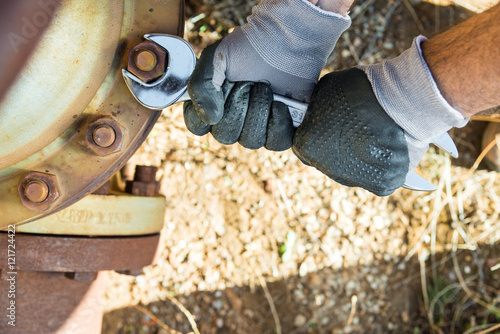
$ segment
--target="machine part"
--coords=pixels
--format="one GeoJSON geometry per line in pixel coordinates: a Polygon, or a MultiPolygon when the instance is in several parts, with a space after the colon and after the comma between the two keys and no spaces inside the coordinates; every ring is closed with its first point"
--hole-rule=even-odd
{"type": "Polygon", "coordinates": [[[101,195],[91,194],[69,207],[47,217],[42,218],[33,222],[17,226],[16,231],[24,233],[64,235],[122,236],[143,235],[158,233],[163,228],[166,203],[164,196],[145,197],[128,195],[123,193],[112,192],[111,195],[101,195]]]}
{"type": "MultiPolygon", "coordinates": [[[[44,236],[17,233],[16,238],[16,256],[15,271],[40,271],[80,273],[85,272],[96,272],[106,270],[138,270],[155,262],[157,246],[160,238],[159,234],[131,237],[98,237],[94,238],[90,237],[44,236]]],[[[7,252],[1,252],[0,261],[3,271],[7,263],[7,252]]],[[[0,247],[8,248],[8,237],[0,234],[0,247]]]]}
{"type": "Polygon", "coordinates": [[[125,133],[125,128],[112,118],[108,117],[103,117],[89,124],[87,132],[86,141],[87,145],[97,154],[100,156],[105,156],[122,151],[125,133]]]}
{"type": "Polygon", "coordinates": [[[0,303],[5,306],[4,316],[0,324],[0,332],[4,334],[34,333],[55,334],[96,334],[101,332],[103,313],[103,294],[106,283],[106,275],[99,275],[96,280],[89,282],[81,282],[66,278],[64,273],[38,272],[30,272],[18,271],[15,276],[15,327],[8,324],[9,318],[9,304],[12,299],[8,298],[11,281],[0,280],[0,303]]]}
{"type": "Polygon", "coordinates": [[[157,167],[147,166],[141,166],[137,165],[135,173],[134,180],[130,181],[126,181],[126,186],[125,191],[130,194],[137,196],[149,196],[147,197],[155,196],[159,193],[160,183],[156,181],[156,177],[157,167]]]}
{"type": "Polygon", "coordinates": [[[38,172],[31,172],[19,183],[18,190],[19,196],[24,207],[36,211],[46,211],[59,196],[59,186],[55,175],[38,172]]]}
{"type": "Polygon", "coordinates": [[[0,99],[15,79],[28,59],[43,33],[51,21],[54,13],[57,9],[60,1],[42,0],[18,0],[16,1],[4,1],[0,2],[0,36],[0,73],[2,73],[2,78],[0,81],[0,99]]]}
{"type": "MultiPolygon", "coordinates": [[[[122,70],[124,80],[132,93],[139,103],[148,108],[154,110],[161,110],[176,102],[180,102],[181,97],[186,93],[188,81],[196,65],[196,56],[191,46],[186,41],[179,37],[163,34],[146,34],[144,37],[148,43],[156,44],[159,48],[166,50],[168,57],[168,69],[164,75],[156,81],[152,82],[147,81],[125,69],[122,70]]],[[[137,67],[133,57],[129,59],[127,69],[137,67]]]]}
{"type": "MultiPolygon", "coordinates": [[[[0,229],[8,225],[31,222],[69,206],[95,190],[119,170],[144,141],[160,114],[145,108],[132,98],[122,79],[121,69],[127,66],[129,49],[140,43],[144,34],[153,31],[183,35],[183,0],[148,1],[132,0],[91,0],[79,1],[61,0],[56,14],[42,37],[28,63],[0,102],[0,229]],[[44,211],[36,211],[26,207],[19,199],[18,186],[30,170],[57,175],[59,186],[59,198],[44,211]],[[94,120],[110,117],[122,126],[126,134],[122,142],[121,151],[102,156],[89,147],[87,140],[88,128],[94,120]]],[[[110,142],[113,135],[105,129],[99,129],[95,134],[95,138],[110,142]]]]}
{"type": "Polygon", "coordinates": [[[145,41],[130,49],[127,70],[145,82],[150,82],[155,80],[162,76],[165,72],[167,60],[167,52],[155,43],[150,41],[145,41]]]}

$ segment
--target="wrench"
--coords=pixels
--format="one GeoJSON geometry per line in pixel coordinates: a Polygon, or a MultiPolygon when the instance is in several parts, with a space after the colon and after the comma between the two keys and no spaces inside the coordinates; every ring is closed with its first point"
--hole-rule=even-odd
{"type": "MultiPolygon", "coordinates": [[[[168,66],[164,75],[157,80],[151,83],[146,83],[136,77],[125,69],[122,69],[123,78],[130,91],[140,104],[149,109],[160,111],[174,103],[186,101],[190,100],[187,90],[188,81],[195,68],[196,62],[196,57],[194,51],[188,42],[179,37],[165,34],[145,34],[144,38],[155,43],[164,49],[168,54],[168,66]]],[[[300,102],[277,94],[273,94],[274,100],[281,102],[287,105],[293,120],[294,127],[298,127],[302,122],[308,107],[307,103],[300,102]]],[[[420,191],[433,191],[437,189],[436,187],[413,171],[407,175],[403,188],[420,191]]],[[[451,137],[445,133],[435,138],[430,142],[444,150],[456,158],[458,157],[458,151],[451,137]]]]}

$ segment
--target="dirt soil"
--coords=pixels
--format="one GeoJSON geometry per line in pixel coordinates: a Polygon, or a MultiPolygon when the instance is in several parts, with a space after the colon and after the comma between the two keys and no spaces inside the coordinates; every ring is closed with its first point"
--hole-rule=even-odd
{"type": "MultiPolygon", "coordinates": [[[[196,137],[185,129],[180,104],[166,109],[145,143],[132,159],[133,163],[160,166],[161,192],[168,200],[158,264],[148,267],[137,277],[108,273],[110,282],[106,294],[103,333],[187,333],[195,331],[186,316],[192,315],[200,333],[475,333],[500,332],[500,248],[500,179],[497,173],[471,167],[481,151],[480,142],[484,122],[473,122],[465,129],[452,132],[462,156],[457,161],[432,148],[421,164],[419,172],[439,187],[437,192],[423,193],[400,189],[389,197],[379,198],[363,190],[340,186],[313,168],[304,166],[290,151],[276,153],[263,150],[251,151],[236,145],[223,147],[210,136],[196,137]],[[142,305],[146,313],[133,306],[142,305]]],[[[408,48],[414,36],[422,33],[429,37],[473,15],[457,6],[437,6],[417,1],[394,1],[368,0],[357,4],[351,11],[352,27],[340,40],[324,71],[330,71],[391,58],[408,48]]],[[[256,1],[222,0],[187,1],[186,37],[198,51],[228,33],[234,26],[242,24],[256,1]]]]}

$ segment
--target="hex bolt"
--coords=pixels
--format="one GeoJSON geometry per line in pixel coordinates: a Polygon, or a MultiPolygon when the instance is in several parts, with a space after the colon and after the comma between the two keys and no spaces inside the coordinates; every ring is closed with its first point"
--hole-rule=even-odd
{"type": "Polygon", "coordinates": [[[40,180],[31,180],[30,179],[24,188],[24,194],[28,200],[34,203],[40,203],[47,199],[47,198],[49,194],[49,186],[44,181],[40,180]]]}
{"type": "Polygon", "coordinates": [[[126,183],[125,192],[137,196],[155,196],[159,193],[160,187],[160,183],[156,179],[157,167],[151,166],[143,166],[137,165],[135,171],[134,180],[127,180],[126,183]]]}
{"type": "Polygon", "coordinates": [[[19,183],[18,192],[22,203],[27,209],[38,211],[46,211],[60,195],[60,190],[56,175],[34,171],[32,171],[19,183]]]}
{"type": "Polygon", "coordinates": [[[155,43],[151,41],[145,41],[140,43],[129,49],[129,54],[128,59],[127,70],[138,78],[144,82],[148,83],[158,79],[164,74],[167,68],[167,60],[168,56],[166,51],[155,43]]]}
{"type": "Polygon", "coordinates": [[[97,145],[102,148],[107,148],[113,145],[116,139],[116,133],[114,129],[109,125],[105,124],[106,125],[101,125],[94,129],[93,134],[93,139],[96,144],[97,145]]]}
{"type": "Polygon", "coordinates": [[[154,166],[149,166],[137,165],[135,171],[134,181],[147,182],[152,182],[156,181],[156,175],[158,168],[154,166]]]}
{"type": "Polygon", "coordinates": [[[157,64],[157,58],[155,54],[151,51],[147,50],[142,50],[137,53],[135,60],[136,65],[141,71],[148,72],[153,70],[157,64]]]}
{"type": "Polygon", "coordinates": [[[85,140],[88,147],[100,156],[105,156],[119,152],[123,149],[125,137],[125,128],[114,119],[108,116],[106,116],[95,120],[89,124],[85,140]]]}

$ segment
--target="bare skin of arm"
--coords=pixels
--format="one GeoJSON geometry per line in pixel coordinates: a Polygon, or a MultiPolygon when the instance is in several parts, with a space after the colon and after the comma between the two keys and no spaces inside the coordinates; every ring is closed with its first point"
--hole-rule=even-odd
{"type": "Polygon", "coordinates": [[[471,116],[484,110],[495,107],[500,105],[500,4],[430,39],[422,44],[423,55],[444,98],[456,109],[466,117],[471,116]]]}

